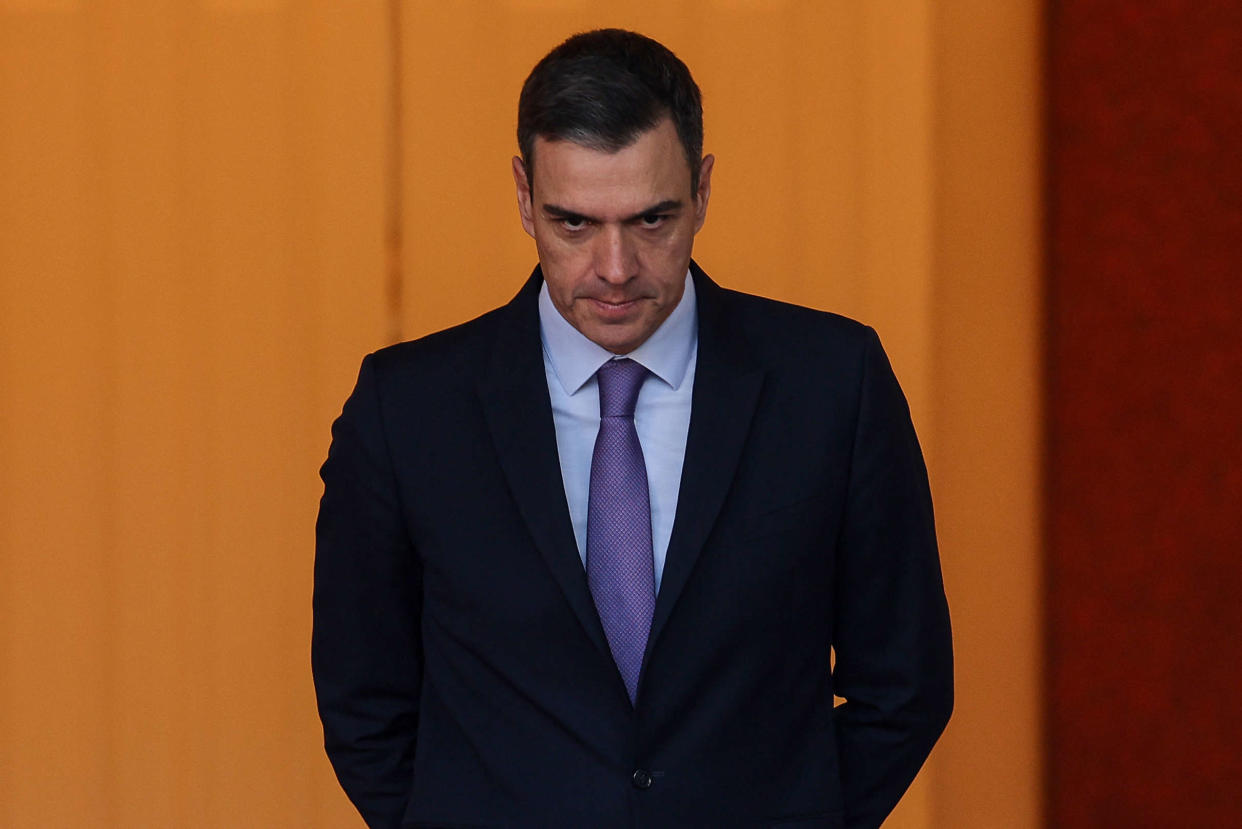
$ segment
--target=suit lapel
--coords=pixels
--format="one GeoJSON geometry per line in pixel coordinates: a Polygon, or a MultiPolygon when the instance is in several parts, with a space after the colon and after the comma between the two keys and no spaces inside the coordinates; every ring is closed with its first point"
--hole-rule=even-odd
{"type": "Polygon", "coordinates": [[[538,267],[513,301],[502,311],[505,315],[488,369],[478,387],[487,423],[510,491],[539,551],[590,639],[601,652],[612,658],[590,592],[575,540],[563,486],[553,418],[543,363],[536,302],[542,281],[538,267]]]}
{"type": "Polygon", "coordinates": [[[750,426],[764,375],[749,353],[742,330],[730,320],[723,291],[696,266],[692,265],[698,302],[699,346],[692,398],[692,410],[676,514],[647,647],[648,655],[654,646],[692,572],[730,488],[750,426]]]}

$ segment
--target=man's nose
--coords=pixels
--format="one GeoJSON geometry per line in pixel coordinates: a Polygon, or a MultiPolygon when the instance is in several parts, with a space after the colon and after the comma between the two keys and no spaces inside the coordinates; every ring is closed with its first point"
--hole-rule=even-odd
{"type": "Polygon", "coordinates": [[[635,248],[624,228],[613,225],[606,225],[596,238],[595,257],[595,269],[599,277],[612,284],[621,284],[630,280],[637,274],[637,260],[635,248]]]}

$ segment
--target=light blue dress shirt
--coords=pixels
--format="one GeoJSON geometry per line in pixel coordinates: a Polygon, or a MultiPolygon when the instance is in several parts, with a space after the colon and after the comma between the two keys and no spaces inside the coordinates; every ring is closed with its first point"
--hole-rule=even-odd
{"type": "MultiPolygon", "coordinates": [[[[691,403],[697,353],[697,309],[693,281],[687,272],[683,297],[669,316],[647,340],[627,356],[650,371],[641,388],[635,410],[635,424],[645,460],[651,505],[655,587],[658,592],[675,516],[691,411],[691,403]]],[[[541,289],[538,303],[545,372],[551,400],[562,478],[579,553],[585,567],[587,522],[591,463],[600,420],[597,369],[616,356],[579,333],[554,307],[545,282],[541,289]]]]}

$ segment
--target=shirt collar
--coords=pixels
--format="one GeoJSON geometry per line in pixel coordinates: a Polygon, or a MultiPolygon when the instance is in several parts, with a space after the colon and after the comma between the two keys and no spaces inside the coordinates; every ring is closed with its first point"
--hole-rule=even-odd
{"type": "MultiPolygon", "coordinates": [[[[604,363],[617,356],[590,340],[570,324],[553,305],[546,282],[540,288],[538,304],[542,344],[554,373],[567,394],[572,395],[581,389],[604,363]]],[[[687,270],[683,295],[675,308],[651,336],[636,349],[625,356],[641,364],[673,389],[679,388],[685,377],[697,344],[697,305],[693,280],[687,270]]]]}

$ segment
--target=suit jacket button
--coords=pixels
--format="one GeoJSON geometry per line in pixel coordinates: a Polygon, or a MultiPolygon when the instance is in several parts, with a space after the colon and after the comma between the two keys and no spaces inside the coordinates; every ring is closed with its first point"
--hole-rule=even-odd
{"type": "Polygon", "coordinates": [[[637,788],[643,790],[650,788],[653,781],[651,774],[647,771],[643,769],[634,770],[631,780],[633,785],[637,788]]]}

